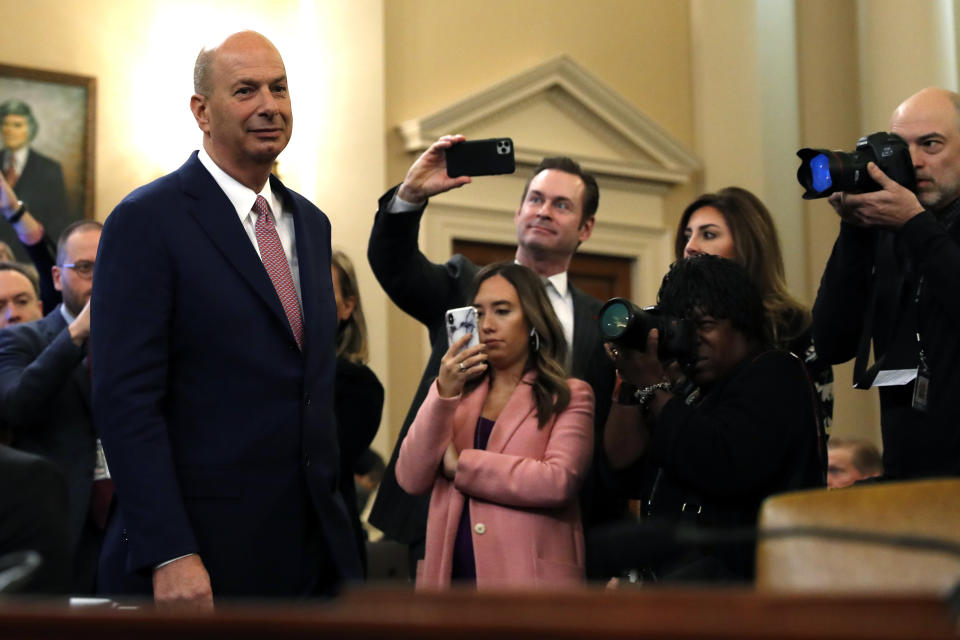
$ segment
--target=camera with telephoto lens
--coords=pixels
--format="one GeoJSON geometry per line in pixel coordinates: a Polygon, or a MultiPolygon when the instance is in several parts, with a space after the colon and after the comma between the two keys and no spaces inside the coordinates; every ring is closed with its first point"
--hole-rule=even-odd
{"type": "Polygon", "coordinates": [[[618,346],[645,352],[649,331],[657,328],[659,337],[657,357],[663,362],[674,360],[684,363],[692,360],[695,352],[696,339],[694,323],[687,319],[672,317],[662,313],[657,307],[639,308],[625,298],[612,298],[603,305],[599,314],[599,328],[603,339],[618,346]]]}
{"type": "Polygon", "coordinates": [[[889,177],[911,191],[916,191],[916,176],[907,143],[895,133],[878,132],[859,139],[854,152],[850,153],[820,149],[801,148],[797,153],[802,162],[797,172],[797,180],[805,188],[804,199],[813,199],[826,197],[835,192],[861,193],[881,190],[880,185],[871,178],[867,169],[867,163],[872,161],[889,177]]]}

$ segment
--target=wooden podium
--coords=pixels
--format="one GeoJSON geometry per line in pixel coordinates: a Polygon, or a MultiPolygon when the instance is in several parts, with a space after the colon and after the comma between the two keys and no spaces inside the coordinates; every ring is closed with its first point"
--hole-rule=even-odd
{"type": "Polygon", "coordinates": [[[944,601],[930,595],[806,595],[762,593],[750,589],[708,588],[656,588],[610,591],[594,588],[575,591],[475,593],[469,590],[417,595],[411,591],[368,587],[349,592],[329,604],[219,603],[216,613],[206,615],[153,610],[149,605],[134,609],[100,607],[79,609],[48,603],[0,601],[0,637],[5,640],[67,638],[77,640],[307,639],[316,640],[332,638],[401,640],[532,639],[632,638],[653,639],[783,639],[926,640],[960,638],[960,626],[944,601]]]}

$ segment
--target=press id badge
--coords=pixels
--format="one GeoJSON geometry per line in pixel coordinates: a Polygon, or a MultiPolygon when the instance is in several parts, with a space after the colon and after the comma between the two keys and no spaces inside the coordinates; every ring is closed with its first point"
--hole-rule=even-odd
{"type": "Polygon", "coordinates": [[[95,465],[93,471],[93,480],[97,481],[109,479],[111,478],[104,451],[99,437],[96,441],[96,450],[95,465]]]}

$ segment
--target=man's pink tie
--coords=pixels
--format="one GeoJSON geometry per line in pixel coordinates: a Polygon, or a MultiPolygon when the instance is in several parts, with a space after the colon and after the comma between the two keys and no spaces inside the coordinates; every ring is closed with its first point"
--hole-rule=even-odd
{"type": "Polygon", "coordinates": [[[279,297],[298,345],[303,350],[303,325],[301,309],[287,259],[273,220],[269,206],[264,197],[258,195],[252,210],[258,215],[255,225],[255,234],[263,263],[279,297]]]}

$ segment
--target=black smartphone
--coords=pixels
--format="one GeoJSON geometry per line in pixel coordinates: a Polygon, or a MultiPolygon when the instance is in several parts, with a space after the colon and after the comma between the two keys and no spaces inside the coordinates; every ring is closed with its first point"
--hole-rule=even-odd
{"type": "Polygon", "coordinates": [[[492,138],[488,139],[465,141],[454,145],[445,151],[448,177],[508,174],[515,172],[514,146],[511,138],[492,138]]]}

